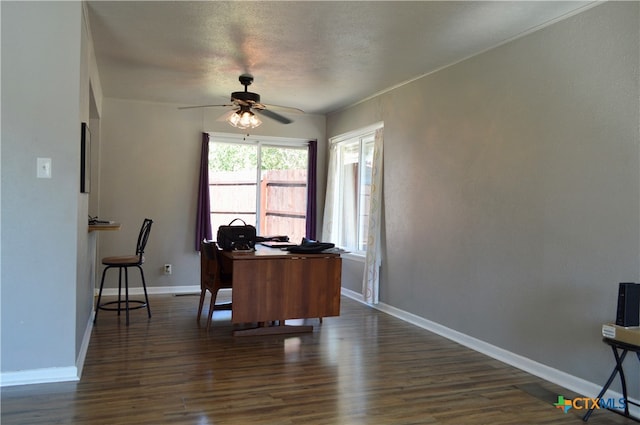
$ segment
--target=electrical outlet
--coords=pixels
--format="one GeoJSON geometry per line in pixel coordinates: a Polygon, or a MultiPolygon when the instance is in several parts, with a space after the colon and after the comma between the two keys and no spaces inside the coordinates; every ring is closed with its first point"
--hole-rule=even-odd
{"type": "Polygon", "coordinates": [[[165,264],[164,267],[164,274],[167,275],[171,275],[172,273],[172,265],[170,264],[165,264]]]}

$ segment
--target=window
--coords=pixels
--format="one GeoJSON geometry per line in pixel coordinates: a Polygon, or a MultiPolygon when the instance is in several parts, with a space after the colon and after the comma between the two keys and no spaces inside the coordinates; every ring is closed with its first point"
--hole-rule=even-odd
{"type": "Polygon", "coordinates": [[[376,126],[355,133],[338,137],[331,140],[331,160],[329,179],[333,178],[333,195],[328,197],[327,202],[333,203],[329,206],[331,218],[325,217],[325,222],[330,228],[328,232],[331,236],[331,241],[344,248],[353,252],[364,252],[368,235],[368,220],[371,189],[372,169],[375,140],[375,130],[381,126],[376,126]]]}
{"type": "Polygon", "coordinates": [[[308,150],[306,141],[247,137],[239,139],[229,135],[213,135],[210,142],[209,157],[209,180],[212,229],[215,231],[219,226],[229,224],[234,218],[241,218],[248,224],[255,225],[259,235],[267,236],[285,235],[295,242],[300,241],[305,234],[307,194],[307,182],[308,150]]]}

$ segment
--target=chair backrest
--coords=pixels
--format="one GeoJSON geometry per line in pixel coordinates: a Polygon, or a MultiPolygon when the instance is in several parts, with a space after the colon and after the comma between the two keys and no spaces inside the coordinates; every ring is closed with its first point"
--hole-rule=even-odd
{"type": "Polygon", "coordinates": [[[217,258],[215,250],[215,242],[207,241],[201,241],[201,288],[203,289],[207,287],[211,288],[216,283],[217,277],[219,274],[217,258]]]}
{"type": "Polygon", "coordinates": [[[216,261],[217,263],[217,255],[216,251],[217,247],[216,246],[216,242],[212,241],[203,241],[201,244],[201,251],[205,256],[207,260],[212,261],[216,261]]]}
{"type": "Polygon", "coordinates": [[[153,225],[153,220],[145,218],[141,227],[137,242],[136,249],[136,255],[142,259],[144,252],[149,236],[152,223],[153,225]]]}
{"type": "Polygon", "coordinates": [[[227,287],[231,284],[232,277],[231,272],[225,269],[225,263],[221,258],[222,252],[215,241],[203,241],[201,244],[201,270],[202,272],[201,279],[216,279],[218,286],[227,287]]]}

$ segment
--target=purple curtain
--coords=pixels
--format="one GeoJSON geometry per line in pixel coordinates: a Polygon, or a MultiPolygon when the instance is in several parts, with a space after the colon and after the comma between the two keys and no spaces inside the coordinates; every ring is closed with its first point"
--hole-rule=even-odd
{"type": "Polygon", "coordinates": [[[209,166],[208,162],[209,150],[209,135],[203,132],[202,139],[199,184],[198,195],[198,199],[195,235],[195,250],[200,252],[200,245],[203,240],[212,240],[212,235],[210,209],[209,174],[209,166]]]}
{"type": "Polygon", "coordinates": [[[317,140],[310,140],[308,146],[308,166],[307,199],[306,222],[306,237],[309,239],[316,240],[317,208],[316,196],[317,190],[317,140]]]}

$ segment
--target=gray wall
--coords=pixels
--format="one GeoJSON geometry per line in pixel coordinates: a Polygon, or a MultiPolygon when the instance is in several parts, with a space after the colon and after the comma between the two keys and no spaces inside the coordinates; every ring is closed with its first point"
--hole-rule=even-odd
{"type": "Polygon", "coordinates": [[[87,258],[88,237],[86,228],[87,196],[79,193],[80,141],[80,122],[88,119],[88,68],[81,69],[82,49],[87,47],[82,20],[82,4],[78,2],[2,2],[2,154],[1,291],[2,372],[63,368],[62,375],[73,374],[82,339],[91,313],[87,258]],[[36,157],[52,158],[52,179],[36,179],[36,157]]]}
{"type": "MultiPolygon", "coordinates": [[[[414,314],[525,357],[595,383],[605,382],[612,361],[607,347],[600,342],[600,325],[615,318],[617,282],[638,281],[640,264],[639,83],[639,2],[610,2],[327,117],[327,136],[330,137],[384,120],[384,203],[386,250],[381,269],[381,302],[414,314]]],[[[360,290],[360,280],[343,282],[349,289],[360,290]]]]}

